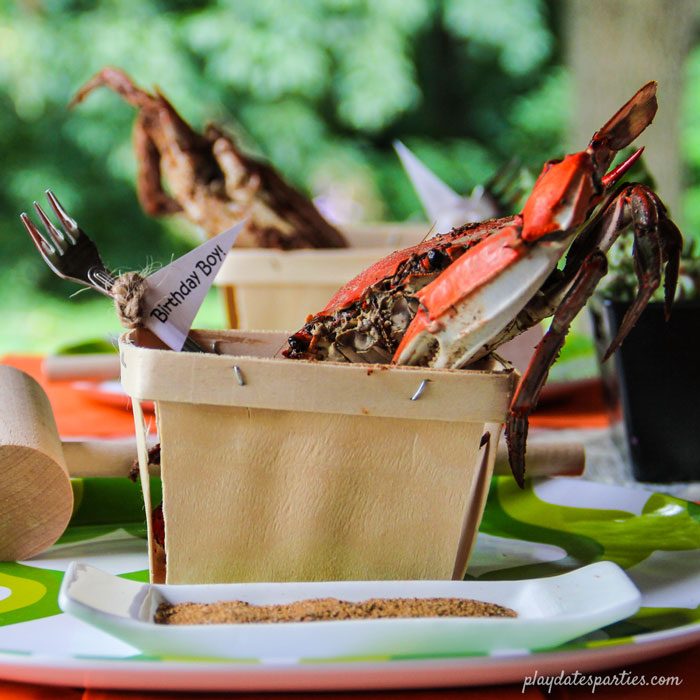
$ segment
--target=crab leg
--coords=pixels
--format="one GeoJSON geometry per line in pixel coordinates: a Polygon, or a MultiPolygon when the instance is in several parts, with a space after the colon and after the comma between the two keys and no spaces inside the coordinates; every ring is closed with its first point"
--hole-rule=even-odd
{"type": "Polygon", "coordinates": [[[162,185],[160,171],[161,156],[156,144],[150,136],[145,124],[145,119],[140,113],[135,123],[133,133],[133,139],[134,149],[137,154],[138,169],[137,174],[137,195],[140,203],[145,212],[152,216],[168,215],[181,212],[182,208],[177,201],[166,193],[162,185]]]}
{"type": "Polygon", "coordinates": [[[636,322],[661,282],[662,272],[664,276],[664,299],[667,318],[675,295],[682,244],[682,236],[673,222],[667,217],[665,208],[657,196],[647,186],[637,184],[621,186],[614,194],[585,232],[575,242],[569,252],[563,276],[568,277],[580,264],[584,248],[591,250],[598,249],[606,253],[624,230],[631,228],[634,236],[634,266],[639,285],[638,293],[624,317],[617,334],[604,355],[605,361],[615,352],[636,322]]]}
{"type": "Polygon", "coordinates": [[[651,296],[660,284],[661,270],[665,262],[665,278],[664,291],[665,313],[668,318],[675,294],[682,244],[682,237],[676,226],[666,217],[665,208],[656,195],[643,186],[632,186],[626,195],[626,203],[630,209],[635,236],[634,255],[635,272],[639,281],[639,292],[632,305],[627,311],[615,338],[606,352],[604,359],[608,359],[619,346],[636,322],[647,304],[651,296]]]}
{"type": "Polygon", "coordinates": [[[586,303],[601,279],[607,273],[607,260],[602,252],[596,251],[584,261],[572,286],[554,315],[549,329],[536,349],[528,367],[517,389],[511,405],[505,433],[508,446],[510,465],[517,483],[522,487],[524,483],[525,463],[525,447],[527,438],[529,414],[536,404],[550,368],[555,361],[563,345],[571,323],[586,303]]]}
{"type": "Polygon", "coordinates": [[[664,313],[666,321],[670,319],[671,307],[674,299],[679,273],[680,263],[683,245],[683,238],[681,232],[673,222],[663,215],[659,224],[662,233],[661,237],[662,251],[664,258],[667,262],[664,271],[664,313]]]}
{"type": "Polygon", "coordinates": [[[134,127],[133,141],[137,159],[137,194],[144,211],[153,216],[167,215],[183,211],[183,207],[165,191],[162,182],[162,159],[166,152],[171,159],[176,159],[179,166],[184,169],[196,154],[206,149],[206,141],[189,127],[164,97],[158,93],[154,95],[140,88],[121,70],[109,66],[96,74],[79,90],[70,102],[69,107],[73,107],[84,101],[89,94],[99,87],[108,87],[139,111],[134,127]]]}
{"type": "Polygon", "coordinates": [[[513,399],[506,429],[511,467],[517,481],[521,486],[525,468],[525,444],[527,436],[529,414],[536,404],[550,367],[554,363],[563,344],[571,321],[584,305],[607,269],[605,254],[622,232],[631,227],[634,235],[634,254],[635,270],[639,283],[638,293],[624,317],[617,334],[606,352],[605,360],[617,349],[636,322],[660,283],[663,271],[666,309],[670,308],[675,292],[682,241],[681,233],[666,215],[665,209],[656,195],[644,185],[624,185],[609,198],[593,221],[584,229],[571,247],[560,281],[547,293],[555,295],[568,288],[554,316],[549,330],[538,347],[513,399]],[[584,255],[583,248],[588,248],[589,253],[584,255]]]}
{"type": "MultiPolygon", "coordinates": [[[[618,200],[619,190],[609,194],[592,219],[580,230],[566,254],[566,264],[562,270],[555,269],[543,285],[511,323],[507,326],[485,346],[482,353],[475,355],[475,359],[508,341],[554,314],[571,287],[582,265],[593,250],[600,249],[606,231],[619,232],[625,228],[624,217],[625,209],[618,200]],[[610,205],[614,200],[615,206],[610,205]]],[[[613,243],[611,239],[606,249],[613,243]]]]}

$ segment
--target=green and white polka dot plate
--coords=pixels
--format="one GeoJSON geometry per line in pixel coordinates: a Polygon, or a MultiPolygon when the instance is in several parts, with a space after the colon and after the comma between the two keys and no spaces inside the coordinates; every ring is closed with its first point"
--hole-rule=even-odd
{"type": "Polygon", "coordinates": [[[29,561],[0,563],[0,678],[38,683],[116,688],[199,690],[289,690],[387,688],[462,685],[522,681],[524,675],[596,670],[635,663],[700,643],[700,506],[665,495],[564,478],[531,481],[523,492],[508,477],[494,479],[467,578],[484,580],[525,579],[559,574],[599,561],[609,560],[623,567],[642,593],[642,606],[636,615],[555,648],[475,656],[363,657],[329,659],[246,659],[234,660],[152,658],[60,611],[56,600],[62,577],[71,561],[79,560],[130,579],[147,581],[147,562],[141,498],[137,486],[117,480],[87,480],[74,482],[77,506],[68,531],[50,551],[29,561]]]}

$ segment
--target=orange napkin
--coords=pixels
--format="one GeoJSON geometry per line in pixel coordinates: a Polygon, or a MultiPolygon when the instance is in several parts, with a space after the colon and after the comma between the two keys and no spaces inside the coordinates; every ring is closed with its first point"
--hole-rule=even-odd
{"type": "Polygon", "coordinates": [[[552,387],[548,397],[546,386],[538,406],[530,417],[530,426],[544,428],[604,428],[609,426],[609,413],[604,401],[602,382],[598,379],[590,379],[570,383],[567,390],[566,386],[559,388],[552,387]]]}
{"type": "Polygon", "coordinates": [[[135,433],[132,413],[127,409],[127,399],[125,399],[125,409],[102,404],[75,390],[71,381],[49,381],[44,378],[41,371],[41,356],[7,355],[0,360],[4,364],[13,366],[32,376],[45,390],[51,403],[61,437],[92,437],[99,438],[128,436],[135,433]]]}

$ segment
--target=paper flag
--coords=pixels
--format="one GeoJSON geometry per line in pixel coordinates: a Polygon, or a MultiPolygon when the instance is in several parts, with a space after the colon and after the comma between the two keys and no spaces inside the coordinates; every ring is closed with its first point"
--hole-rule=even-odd
{"type": "Polygon", "coordinates": [[[144,295],[144,325],[172,349],[179,351],[183,346],[195,317],[227,254],[246,223],[242,222],[209,240],[146,278],[147,289],[144,295]]]}
{"type": "Polygon", "coordinates": [[[498,213],[485,194],[483,187],[476,187],[470,197],[463,197],[453,190],[430,170],[400,141],[394,141],[394,147],[410,179],[428,218],[435,229],[434,234],[444,233],[456,226],[495,217],[498,213]]]}

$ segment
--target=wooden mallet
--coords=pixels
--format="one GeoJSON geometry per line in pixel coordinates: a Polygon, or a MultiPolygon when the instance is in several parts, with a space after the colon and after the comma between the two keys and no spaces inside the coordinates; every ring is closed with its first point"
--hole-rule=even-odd
{"type": "MultiPolygon", "coordinates": [[[[108,477],[127,477],[137,453],[134,438],[93,441],[61,441],[48,398],[39,384],[27,374],[9,366],[0,365],[0,561],[24,560],[37,555],[55,543],[67,526],[73,510],[73,494],[69,478],[108,477]]],[[[528,448],[528,476],[581,475],[584,465],[584,447],[577,443],[553,444],[532,442],[528,448]]],[[[495,470],[496,474],[510,474],[504,445],[499,444],[495,470]]],[[[155,467],[150,473],[157,476],[159,467],[155,467]]]]}
{"type": "Polygon", "coordinates": [[[53,545],[65,530],[73,511],[73,494],[69,477],[126,476],[136,455],[134,439],[87,442],[62,443],[48,398],[39,384],[26,374],[12,367],[0,365],[0,561],[28,559],[53,545]]]}

